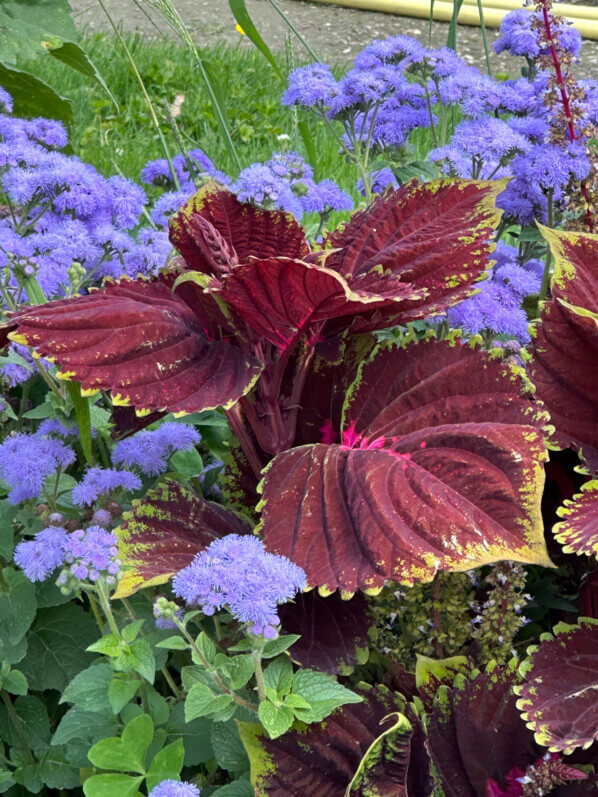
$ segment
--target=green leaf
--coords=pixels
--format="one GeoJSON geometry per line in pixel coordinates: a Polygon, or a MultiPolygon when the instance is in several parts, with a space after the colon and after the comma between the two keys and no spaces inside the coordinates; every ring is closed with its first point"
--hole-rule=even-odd
{"type": "Polygon", "coordinates": [[[228,720],[230,721],[214,723],[211,730],[211,742],[215,757],[217,762],[220,767],[232,773],[239,774],[247,771],[250,765],[249,760],[239,733],[235,720],[228,720]]]}
{"type": "Polygon", "coordinates": [[[189,479],[200,475],[203,471],[203,463],[200,453],[194,448],[184,451],[177,451],[170,457],[169,464],[169,469],[177,472],[186,479],[189,479]]]}
{"type": "Polygon", "coordinates": [[[39,758],[37,773],[40,778],[48,788],[56,790],[72,790],[79,786],[80,782],[79,769],[71,765],[66,759],[66,752],[64,747],[51,747],[46,750],[44,750],[39,758]]]}
{"type": "Polygon", "coordinates": [[[134,669],[150,683],[154,683],[155,673],[155,660],[148,641],[142,638],[133,641],[130,646],[134,669]]]}
{"type": "Polygon", "coordinates": [[[17,571],[7,567],[2,570],[2,578],[0,582],[0,659],[5,659],[4,650],[16,645],[21,641],[34,620],[36,611],[36,597],[34,585],[25,576],[21,571],[17,571]]]}
{"type": "Polygon", "coordinates": [[[309,711],[297,708],[293,709],[297,717],[303,721],[309,723],[323,721],[325,717],[341,705],[361,702],[362,698],[337,682],[333,677],[322,672],[306,669],[302,669],[294,674],[292,689],[293,693],[305,699],[310,705],[309,711]]]}
{"type": "Polygon", "coordinates": [[[89,398],[81,396],[81,383],[68,381],[66,383],[67,390],[74,407],[77,420],[79,437],[80,442],[87,461],[90,466],[94,464],[91,433],[91,423],[89,403],[89,398]]]}
{"type": "Polygon", "coordinates": [[[92,747],[88,754],[89,759],[94,766],[105,769],[113,769],[119,771],[145,773],[145,755],[154,735],[154,725],[151,718],[146,713],[132,719],[123,730],[121,737],[113,737],[101,740],[92,747]]]}
{"type": "Polygon", "coordinates": [[[300,639],[300,635],[292,634],[286,636],[282,636],[272,640],[267,641],[262,651],[261,657],[267,659],[274,658],[285,651],[300,639]]]}
{"type": "Polygon", "coordinates": [[[190,689],[185,702],[185,718],[187,723],[197,717],[213,715],[230,706],[233,701],[232,696],[225,694],[218,694],[205,684],[201,683],[195,683],[190,689]]]}
{"type": "Polygon", "coordinates": [[[0,62],[0,85],[13,97],[13,112],[15,116],[30,118],[35,117],[42,117],[60,120],[67,125],[71,125],[73,121],[72,107],[69,101],[59,95],[43,81],[35,76],[0,62]]]}
{"type": "Polygon", "coordinates": [[[245,0],[229,0],[229,5],[236,21],[243,31],[274,69],[278,77],[282,80],[282,74],[274,56],[269,48],[260,35],[253,22],[248,12],[245,4],[245,0]]]}
{"type": "Polygon", "coordinates": [[[103,89],[114,105],[116,110],[119,111],[119,106],[117,101],[109,89],[103,78],[96,67],[82,48],[75,41],[65,41],[61,47],[54,49],[48,50],[49,55],[64,63],[82,74],[93,79],[103,89]]]}
{"type": "Polygon", "coordinates": [[[87,650],[90,652],[95,652],[114,658],[122,653],[122,649],[120,640],[116,633],[112,633],[101,638],[88,646],[87,650]]]}
{"type": "Polygon", "coordinates": [[[139,679],[130,679],[117,677],[112,680],[108,687],[107,693],[109,702],[113,713],[117,715],[128,702],[134,697],[141,682],[139,679]]]}
{"type": "Polygon", "coordinates": [[[168,719],[170,711],[168,704],[164,697],[157,692],[153,687],[146,685],[145,689],[148,702],[148,711],[156,726],[164,724],[168,719]]]}
{"type": "MultiPolygon", "coordinates": [[[[195,641],[196,645],[202,654],[209,663],[213,665],[217,650],[215,645],[211,640],[206,633],[202,631],[197,637],[195,641]]],[[[194,661],[198,664],[202,663],[195,654],[194,661]]]]}
{"type": "Polygon", "coordinates": [[[250,679],[255,672],[255,668],[252,656],[248,655],[238,655],[228,661],[227,670],[230,680],[230,686],[235,690],[239,689],[247,684],[250,679]]]}
{"type": "Polygon", "coordinates": [[[14,716],[9,713],[4,705],[0,705],[0,738],[8,745],[12,747],[21,747],[21,736],[25,737],[30,748],[34,751],[47,748],[50,740],[50,727],[48,715],[45,705],[36,697],[29,695],[18,697],[14,702],[14,716]]]}
{"type": "Polygon", "coordinates": [[[46,55],[48,50],[60,46],[64,40],[72,40],[77,38],[78,34],[70,13],[70,9],[67,0],[36,0],[33,9],[30,0],[3,0],[0,9],[0,27],[2,34],[0,41],[0,60],[16,65],[17,60],[24,60],[46,55]]]}
{"type": "Polygon", "coordinates": [[[219,788],[215,791],[211,793],[211,797],[254,797],[255,793],[254,789],[249,780],[236,780],[219,788]]]}
{"type": "Polygon", "coordinates": [[[109,664],[103,662],[92,666],[78,674],[67,686],[59,702],[70,702],[82,709],[90,711],[110,711],[111,707],[108,697],[108,689],[113,677],[113,671],[109,664]]]}
{"type": "Polygon", "coordinates": [[[83,791],[86,797],[116,797],[142,797],[138,789],[144,777],[135,777],[119,774],[104,774],[93,776],[85,781],[83,785],[83,791]]]}
{"type": "Polygon", "coordinates": [[[2,688],[12,694],[21,695],[27,694],[28,688],[28,681],[24,674],[18,670],[12,670],[2,677],[2,688]]]}
{"type": "Polygon", "coordinates": [[[146,776],[146,783],[148,791],[150,791],[163,780],[178,780],[183,766],[185,752],[182,738],[164,747],[153,759],[146,776]]]}
{"type": "Polygon", "coordinates": [[[183,703],[178,703],[172,710],[164,727],[170,738],[179,737],[183,739],[185,750],[185,766],[196,766],[209,760],[215,756],[210,740],[211,730],[215,725],[212,721],[204,717],[198,718],[188,723],[185,722],[183,703]]]}
{"type": "Polygon", "coordinates": [[[266,699],[260,703],[258,712],[260,720],[272,740],[284,734],[292,726],[294,719],[293,711],[289,708],[285,706],[278,707],[266,699]]]}
{"type": "Polygon", "coordinates": [[[162,648],[178,650],[186,650],[189,646],[187,642],[181,636],[177,635],[173,635],[164,640],[161,641],[156,644],[156,648],[162,648]]]}
{"type": "Polygon", "coordinates": [[[142,618],[141,620],[137,620],[123,627],[121,631],[121,634],[124,640],[129,643],[133,641],[138,635],[141,629],[145,622],[142,618]]]}
{"type": "MultiPolygon", "coordinates": [[[[72,740],[80,739],[94,743],[99,739],[116,734],[118,727],[118,721],[110,711],[101,712],[87,711],[73,706],[62,717],[52,737],[52,745],[68,745],[72,740]]],[[[89,743],[86,748],[86,752],[90,745],[89,743]]]]}
{"type": "Polygon", "coordinates": [[[456,41],[458,22],[458,16],[464,1],[465,0],[453,0],[453,13],[449,29],[447,40],[447,47],[455,51],[456,51],[456,41]]]}
{"type": "Polygon", "coordinates": [[[284,700],[284,705],[285,705],[292,709],[305,709],[309,710],[310,706],[308,702],[304,698],[299,695],[295,694],[288,694],[284,700]]]}
{"type": "Polygon", "coordinates": [[[288,656],[281,656],[270,663],[264,672],[264,685],[274,690],[279,697],[282,697],[290,692],[293,675],[293,669],[291,661],[288,656]]]}
{"type": "Polygon", "coordinates": [[[299,121],[297,125],[300,134],[307,154],[307,160],[310,165],[312,165],[314,172],[313,178],[315,182],[319,182],[319,174],[316,167],[319,162],[319,158],[317,156],[314,142],[310,132],[309,127],[305,121],[299,121]]]}
{"type": "Polygon", "coordinates": [[[73,677],[92,662],[94,657],[85,650],[98,631],[93,619],[79,606],[73,602],[59,606],[40,610],[28,635],[28,652],[19,667],[28,678],[31,689],[38,690],[51,688],[63,691],[73,677]]]}
{"type": "Polygon", "coordinates": [[[11,559],[14,547],[14,529],[13,520],[17,509],[6,500],[0,501],[0,556],[7,561],[11,559]]]}

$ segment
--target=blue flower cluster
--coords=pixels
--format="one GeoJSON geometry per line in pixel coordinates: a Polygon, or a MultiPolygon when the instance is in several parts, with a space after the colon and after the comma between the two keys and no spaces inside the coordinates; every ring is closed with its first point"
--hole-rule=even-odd
{"type": "Polygon", "coordinates": [[[177,450],[188,450],[198,444],[201,438],[199,434],[192,426],[173,422],[166,422],[154,430],[145,430],[138,433],[117,443],[112,453],[112,461],[116,464],[122,464],[130,467],[135,466],[139,468],[141,472],[149,476],[155,476],[163,473],[167,470],[169,457],[177,450]]]}
{"type": "Polygon", "coordinates": [[[255,203],[267,209],[278,209],[291,212],[300,220],[305,212],[324,214],[334,211],[350,210],[354,205],[350,196],[344,192],[331,180],[324,180],[318,183],[313,180],[313,170],[299,154],[293,152],[277,153],[265,164],[255,163],[242,171],[232,187],[241,201],[255,203]]]}
{"type": "MultiPolygon", "coordinates": [[[[512,55],[524,57],[530,61],[537,59],[546,49],[542,47],[538,33],[538,27],[534,25],[534,17],[541,22],[542,18],[541,12],[534,12],[524,9],[517,9],[506,15],[501,25],[500,36],[494,44],[495,53],[507,52],[512,55]]],[[[560,48],[576,58],[580,55],[582,44],[581,35],[573,26],[561,17],[555,17],[554,27],[558,37],[560,48]]]]}
{"type": "Polygon", "coordinates": [[[251,633],[271,638],[276,636],[278,623],[277,605],[291,600],[297,592],[305,588],[306,582],[304,571],[285,557],[268,553],[257,537],[232,534],[212,542],[207,549],[196,555],[191,565],[180,571],[173,580],[173,592],[188,604],[200,606],[205,615],[211,615],[226,606],[235,618],[248,625],[251,633]]]}
{"type": "Polygon", "coordinates": [[[95,582],[101,578],[109,585],[115,584],[120,574],[120,562],[118,558],[117,537],[100,526],[92,526],[69,533],[62,527],[51,526],[38,533],[34,539],[20,542],[15,549],[14,561],[24,572],[28,579],[34,582],[46,580],[59,566],[63,568],[58,578],[57,583],[65,594],[77,589],[83,581],[95,582]]]}
{"type": "Polygon", "coordinates": [[[11,489],[7,499],[14,505],[31,498],[38,498],[42,492],[46,479],[60,468],[64,469],[75,460],[75,451],[62,441],[39,432],[31,434],[17,433],[7,437],[0,446],[0,477],[11,489]]]}
{"type": "Polygon", "coordinates": [[[200,791],[198,787],[189,782],[181,782],[169,779],[162,782],[155,786],[149,794],[149,797],[199,797],[200,791]]]}
{"type": "Polygon", "coordinates": [[[140,478],[135,474],[129,471],[120,471],[112,469],[104,469],[99,467],[89,468],[82,480],[72,491],[72,501],[79,506],[85,506],[93,504],[99,496],[108,494],[112,491],[120,488],[131,491],[140,489],[142,485],[140,478]]]}
{"type": "Polygon", "coordinates": [[[522,306],[522,301],[526,296],[537,293],[540,289],[544,265],[541,260],[531,259],[521,265],[517,259],[517,250],[509,245],[499,242],[494,254],[495,264],[487,280],[480,283],[480,292],[458,304],[447,312],[447,319],[451,327],[461,329],[465,332],[472,334],[488,331],[514,339],[523,344],[529,342],[528,323],[526,314],[522,306]]]}
{"type": "Polygon", "coordinates": [[[56,297],[78,288],[83,282],[108,276],[151,274],[163,263],[170,249],[166,233],[149,228],[140,229],[135,237],[132,231],[138,227],[146,199],[143,189],[119,175],[104,179],[92,166],[59,151],[67,145],[67,133],[59,122],[43,119],[27,120],[0,113],[0,177],[2,188],[12,212],[0,220],[0,268],[8,268],[12,274],[10,285],[14,301],[23,300],[22,278],[35,276],[47,297],[56,297]]]}

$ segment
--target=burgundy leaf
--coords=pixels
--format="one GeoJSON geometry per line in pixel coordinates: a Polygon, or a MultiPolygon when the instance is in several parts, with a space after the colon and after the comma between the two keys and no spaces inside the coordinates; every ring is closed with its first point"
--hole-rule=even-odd
{"type": "Polygon", "coordinates": [[[592,480],[583,485],[581,494],[574,496],[572,500],[568,500],[556,511],[563,520],[554,526],[553,531],[556,538],[563,546],[564,552],[569,553],[584,554],[598,558],[598,480],[592,480]]]}
{"type": "Polygon", "coordinates": [[[526,729],[518,714],[512,689],[517,680],[515,672],[496,668],[474,675],[451,688],[444,686],[440,687],[434,708],[427,717],[428,746],[434,765],[440,778],[445,797],[487,797],[488,780],[493,780],[505,789],[507,776],[514,766],[524,770],[542,755],[534,743],[532,734],[526,729]]]}
{"type": "Polygon", "coordinates": [[[232,404],[251,388],[263,367],[258,361],[224,341],[209,341],[193,310],[159,281],[150,282],[122,280],[82,297],[76,297],[18,311],[10,323],[18,329],[10,335],[11,339],[33,347],[43,356],[57,362],[63,370],[62,377],[80,382],[84,391],[112,390],[115,404],[130,405],[148,411],[193,412],[232,404]]]}
{"type": "Polygon", "coordinates": [[[143,500],[134,503],[132,510],[123,514],[123,521],[117,532],[119,539],[119,555],[125,567],[125,573],[118,585],[115,597],[125,597],[143,588],[164,583],[177,572],[191,563],[195,555],[209,545],[213,540],[232,533],[243,534],[250,533],[251,527],[232,512],[217,504],[207,501],[190,489],[171,481],[159,485],[155,491],[150,491],[143,500]]]}
{"type": "Polygon", "coordinates": [[[308,332],[310,326],[341,315],[363,312],[378,307],[392,305],[417,295],[410,286],[394,280],[392,284],[379,278],[366,287],[350,285],[334,271],[323,266],[283,257],[252,259],[245,265],[237,267],[224,281],[223,287],[218,292],[252,330],[263,336],[280,349],[284,349],[295,342],[301,333],[308,332]]]}
{"type": "Polygon", "coordinates": [[[303,258],[310,250],[301,227],[291,214],[280,211],[268,211],[240,202],[233,193],[210,181],[202,189],[192,196],[170,223],[170,240],[183,257],[189,268],[209,274],[227,272],[250,257],[267,258],[281,255],[291,258],[303,258]]]}
{"type": "Polygon", "coordinates": [[[371,691],[363,702],[347,706],[333,713],[321,724],[308,726],[303,730],[294,730],[274,740],[262,736],[259,726],[240,723],[240,734],[250,757],[252,782],[257,797],[304,797],[345,797],[350,783],[352,787],[350,794],[356,797],[425,797],[430,793],[427,757],[423,748],[423,739],[417,728],[413,731],[390,694],[383,691],[371,691]],[[419,791],[410,787],[417,782],[419,791]],[[411,771],[417,766],[418,772],[411,771]]]}
{"type": "MultiPolygon", "coordinates": [[[[326,260],[326,266],[337,271],[353,286],[359,285],[359,281],[386,274],[409,284],[416,290],[425,289],[421,298],[403,303],[393,323],[401,323],[439,313],[469,295],[475,281],[488,267],[488,257],[493,248],[491,241],[502,212],[495,207],[495,197],[505,188],[503,183],[446,179],[423,184],[412,181],[397,190],[376,198],[366,210],[356,213],[347,225],[331,234],[325,242],[325,247],[334,250],[326,260]]],[[[391,325],[379,319],[371,325],[360,325],[360,329],[391,325]]]]}
{"type": "Polygon", "coordinates": [[[555,262],[552,283],[552,300],[543,306],[540,323],[535,327],[530,377],[536,386],[537,394],[547,407],[556,430],[554,440],[561,447],[569,446],[582,451],[584,458],[593,470],[598,471],[598,374],[595,365],[598,360],[598,236],[594,235],[542,229],[543,234],[550,246],[555,262]]]}
{"type": "Polygon", "coordinates": [[[567,754],[579,747],[589,747],[598,737],[598,702],[595,697],[598,690],[598,621],[582,617],[578,626],[559,625],[554,628],[554,636],[544,635],[539,645],[528,649],[528,657],[522,664],[520,669],[524,682],[516,691],[520,697],[517,704],[528,727],[534,731],[536,742],[547,747],[554,752],[562,751],[567,754]]]}
{"type": "Polygon", "coordinates": [[[327,593],[340,589],[346,594],[379,589],[387,579],[408,583],[431,580],[438,570],[465,570],[503,559],[549,565],[542,529],[540,507],[546,454],[540,428],[545,416],[532,402],[520,396],[524,381],[491,353],[457,343],[434,341],[385,350],[365,366],[349,392],[342,443],[306,445],[281,453],[266,468],[263,482],[262,521],[266,546],[271,551],[288,556],[305,570],[309,585],[327,593]]]}
{"type": "Polygon", "coordinates": [[[345,673],[363,660],[363,653],[367,658],[370,641],[367,631],[374,625],[364,597],[359,594],[344,602],[338,594],[323,598],[313,590],[297,596],[294,602],[281,606],[279,612],[284,633],[301,635],[300,639],[292,646],[291,657],[302,666],[335,674],[345,673]]]}

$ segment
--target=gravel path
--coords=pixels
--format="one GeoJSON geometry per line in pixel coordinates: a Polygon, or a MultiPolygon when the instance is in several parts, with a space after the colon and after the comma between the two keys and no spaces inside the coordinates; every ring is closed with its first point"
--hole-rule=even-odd
{"type": "MultiPolygon", "coordinates": [[[[428,38],[428,21],[423,19],[415,19],[380,13],[312,3],[301,0],[278,0],[280,7],[300,31],[323,61],[350,61],[370,40],[397,34],[411,35],[425,42],[428,38]]],[[[226,0],[174,0],[176,6],[200,44],[224,41],[233,44],[238,43],[239,35],[235,29],[235,22],[226,0]]],[[[287,29],[282,19],[267,0],[246,0],[249,12],[264,39],[274,49],[283,47],[287,29]]],[[[104,0],[112,15],[128,31],[138,30],[150,36],[158,36],[157,29],[133,0],[104,0]]],[[[458,52],[464,59],[483,68],[484,56],[480,28],[460,26],[458,34],[458,52]]],[[[70,0],[78,24],[93,30],[105,30],[109,24],[96,0],[70,0]]],[[[598,42],[586,40],[579,68],[580,76],[598,77],[598,42]]],[[[440,46],[446,43],[448,24],[435,22],[432,26],[432,45],[440,46]]],[[[514,72],[514,59],[492,54],[493,67],[498,70],[514,72]]],[[[490,30],[489,35],[493,41],[497,36],[497,32],[490,30]]],[[[244,40],[239,46],[253,46],[244,40]]],[[[164,31],[164,23],[158,22],[159,29],[164,31]]]]}

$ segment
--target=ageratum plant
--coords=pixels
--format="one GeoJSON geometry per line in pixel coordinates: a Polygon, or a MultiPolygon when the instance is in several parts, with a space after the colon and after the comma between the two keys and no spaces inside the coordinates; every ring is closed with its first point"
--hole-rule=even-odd
{"type": "Polygon", "coordinates": [[[141,179],[160,195],[150,207],[141,188],[120,178],[106,178],[62,151],[67,135],[59,124],[11,116],[11,97],[2,92],[0,167],[8,212],[0,221],[0,288],[5,306],[0,458],[0,730],[0,790],[170,797],[332,796],[483,797],[593,794],[598,786],[597,637],[598,389],[593,367],[598,348],[598,236],[594,235],[596,83],[575,80],[571,67],[581,48],[580,36],[541,3],[507,15],[495,49],[526,58],[522,78],[500,82],[467,65],[451,49],[430,50],[406,36],[369,44],[340,81],[321,63],[292,72],[283,102],[320,118],[353,168],[363,203],[349,215],[354,200],[294,152],[279,152],[228,177],[199,149],[147,163],[141,179]],[[425,161],[415,159],[413,143],[423,129],[433,145],[425,161]]]}

